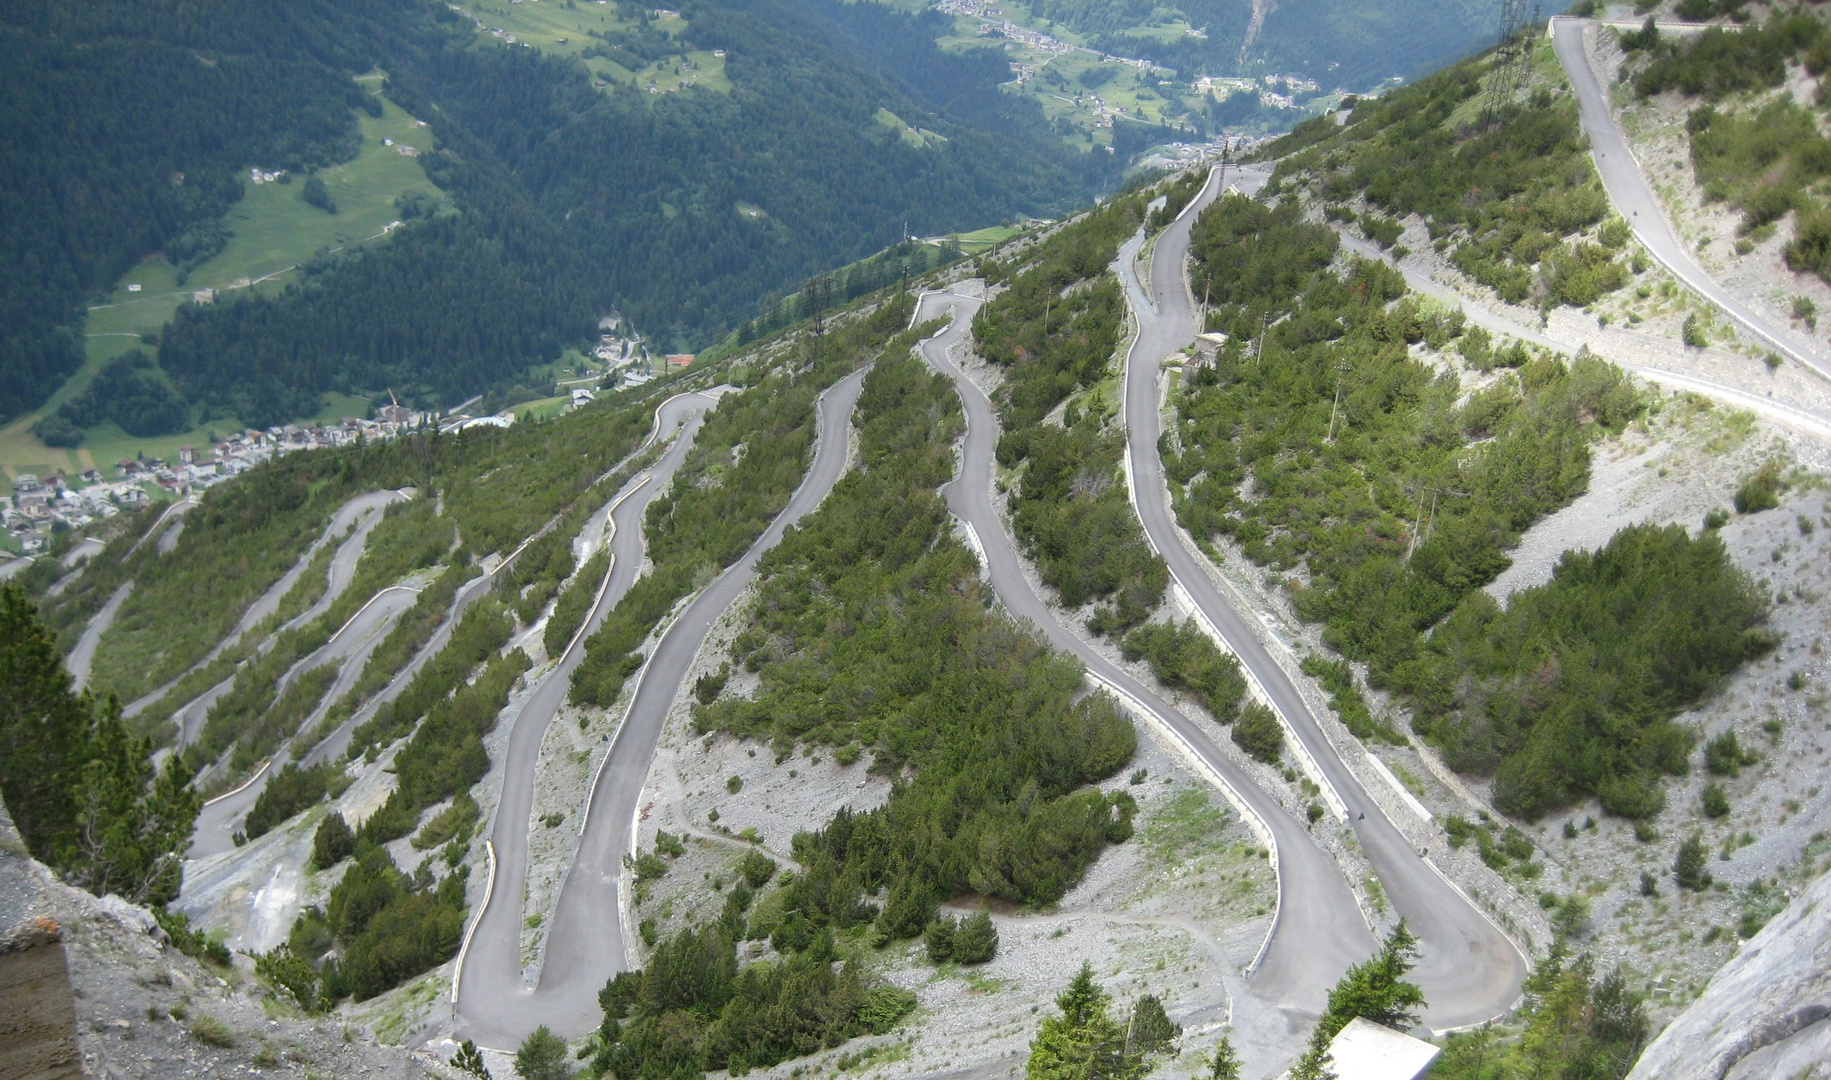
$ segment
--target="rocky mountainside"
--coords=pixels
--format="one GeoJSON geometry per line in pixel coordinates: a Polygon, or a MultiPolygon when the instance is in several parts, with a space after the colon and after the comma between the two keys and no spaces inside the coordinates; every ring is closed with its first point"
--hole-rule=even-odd
{"type": "Polygon", "coordinates": [[[1627,1080],[1683,1076],[1730,1080],[1816,1076],[1831,1056],[1831,875],[1825,875],[1800,895],[1717,973],[1700,999],[1679,1016],[1646,1050],[1627,1080]]]}
{"type": "Polygon", "coordinates": [[[326,1021],[295,1020],[245,989],[241,970],[209,967],[175,950],[148,910],[110,896],[101,899],[58,882],[44,865],[30,858],[4,807],[0,805],[0,1075],[19,1080],[61,1080],[66,1077],[125,1078],[229,1075],[247,1070],[305,1076],[342,1075],[405,1080],[453,1075],[434,1058],[375,1044],[363,1030],[326,1021]]]}

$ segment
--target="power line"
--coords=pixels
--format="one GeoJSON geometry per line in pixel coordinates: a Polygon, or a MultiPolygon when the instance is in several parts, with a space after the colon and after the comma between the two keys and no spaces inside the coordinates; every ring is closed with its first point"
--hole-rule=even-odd
{"type": "Polygon", "coordinates": [[[1527,81],[1535,39],[1534,31],[1539,20],[1539,9],[1535,3],[1528,15],[1527,0],[1502,0],[1496,48],[1486,83],[1486,94],[1480,124],[1481,130],[1490,130],[1499,122],[1502,112],[1512,101],[1519,87],[1527,81]]]}

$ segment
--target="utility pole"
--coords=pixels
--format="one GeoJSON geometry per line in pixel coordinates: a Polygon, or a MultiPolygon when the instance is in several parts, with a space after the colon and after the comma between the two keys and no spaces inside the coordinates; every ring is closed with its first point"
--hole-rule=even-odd
{"type": "Polygon", "coordinates": [[[1256,364],[1262,365],[1264,357],[1269,321],[1269,308],[1262,316],[1262,326],[1255,357],[1256,364]]]}
{"type": "Polygon", "coordinates": [[[829,274],[823,274],[809,282],[808,289],[813,322],[812,331],[815,336],[824,335],[824,324],[823,313],[830,304],[834,285],[833,277],[829,274]]]}
{"type": "Polygon", "coordinates": [[[1453,489],[1428,486],[1416,489],[1419,494],[1427,493],[1431,496],[1427,524],[1425,518],[1425,509],[1420,498],[1411,539],[1404,561],[1407,565],[1420,543],[1419,527],[1423,527],[1422,542],[1427,543],[1434,528],[1434,521],[1438,498],[1442,496],[1458,497],[1462,498],[1471,497],[1472,493],[1453,489]]]}

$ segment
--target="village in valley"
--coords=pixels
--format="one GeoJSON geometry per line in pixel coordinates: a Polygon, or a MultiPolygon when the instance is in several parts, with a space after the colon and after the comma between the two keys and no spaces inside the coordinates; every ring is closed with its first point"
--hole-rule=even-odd
{"type": "Polygon", "coordinates": [[[171,501],[198,493],[283,455],[389,440],[432,428],[449,433],[485,426],[508,427],[529,410],[544,416],[569,411],[592,401],[603,390],[643,385],[655,377],[655,369],[675,370],[692,365],[696,355],[683,353],[651,359],[643,337],[614,315],[599,320],[600,336],[587,359],[580,357],[572,370],[578,377],[556,380],[553,396],[486,410],[489,399],[479,395],[439,413],[402,405],[390,392],[387,402],[372,409],[372,415],[247,429],[204,446],[182,445],[171,460],[144,454],[78,470],[37,473],[22,470],[12,475],[10,492],[0,493],[0,580],[20,571],[58,535],[160,501],[171,501]]]}

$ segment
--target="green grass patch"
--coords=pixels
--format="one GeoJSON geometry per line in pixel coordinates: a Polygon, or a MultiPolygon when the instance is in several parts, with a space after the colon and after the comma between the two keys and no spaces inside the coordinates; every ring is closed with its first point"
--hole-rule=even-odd
{"type": "Polygon", "coordinates": [[[1222,833],[1228,821],[1227,810],[1214,804],[1207,791],[1194,788],[1178,790],[1167,806],[1150,814],[1141,833],[1155,859],[1165,864],[1181,863],[1203,850],[1224,846],[1222,833]]]}
{"type": "MultiPolygon", "coordinates": [[[[403,110],[377,93],[383,109],[379,119],[358,113],[363,148],[354,160],[318,172],[338,210],[334,215],[303,201],[303,177],[256,185],[244,174],[244,196],[222,219],[230,238],[222,251],[185,274],[161,255],[149,258],[130,270],[87,316],[85,364],[41,408],[0,428],[0,466],[12,471],[77,471],[94,465],[109,474],[111,462],[138,454],[171,459],[180,445],[207,445],[211,432],[226,435],[242,428],[236,417],[217,417],[178,434],[136,439],[110,423],[87,429],[81,446],[72,450],[47,447],[29,431],[33,423],[84,391],[105,363],[160,331],[180,305],[202,291],[277,290],[297,279],[295,268],[317,252],[379,239],[390,223],[402,218],[395,199],[412,191],[434,198],[439,194],[420,168],[416,153],[432,149],[431,133],[403,110]]],[[[367,412],[367,399],[329,393],[314,420],[326,421],[367,412]]],[[[370,74],[357,80],[378,92],[382,75],[370,74]]]]}
{"type": "Polygon", "coordinates": [[[580,0],[508,5],[468,0],[458,5],[461,14],[481,24],[476,31],[483,46],[536,49],[551,55],[578,58],[586,67],[601,90],[618,83],[664,93],[696,88],[726,95],[732,91],[723,56],[709,50],[667,47],[687,29],[687,20],[675,15],[637,19],[623,17],[618,5],[580,0]]]}

